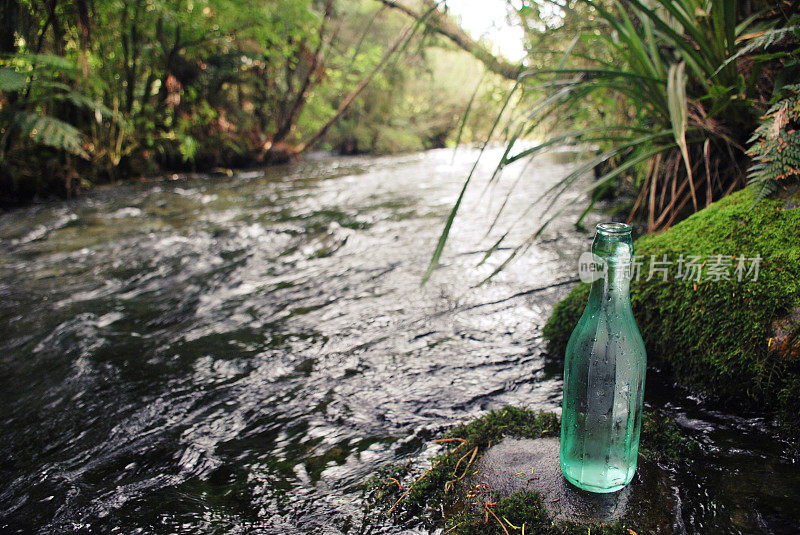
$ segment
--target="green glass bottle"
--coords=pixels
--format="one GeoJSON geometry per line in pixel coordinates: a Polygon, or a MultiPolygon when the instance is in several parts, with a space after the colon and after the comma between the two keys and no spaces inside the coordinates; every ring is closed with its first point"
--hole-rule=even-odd
{"type": "Polygon", "coordinates": [[[588,304],[569,341],[566,348],[560,453],[561,470],[567,479],[581,489],[599,493],[614,492],[626,486],[634,475],[637,463],[646,366],[646,355],[643,341],[633,315],[630,300],[631,265],[633,258],[633,245],[630,226],[620,223],[603,223],[598,226],[592,248],[595,270],[588,304]]]}

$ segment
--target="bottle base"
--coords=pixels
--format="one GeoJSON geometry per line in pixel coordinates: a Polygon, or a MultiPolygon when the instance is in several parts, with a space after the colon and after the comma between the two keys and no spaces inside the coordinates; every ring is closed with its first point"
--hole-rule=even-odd
{"type": "Polygon", "coordinates": [[[571,484],[580,489],[594,493],[603,494],[613,493],[621,490],[627,486],[632,478],[626,478],[627,474],[620,470],[610,469],[618,472],[618,477],[613,477],[613,474],[609,474],[609,485],[598,485],[591,482],[583,481],[573,477],[562,467],[562,473],[564,476],[571,484]],[[619,483],[611,483],[616,480],[619,483]]]}

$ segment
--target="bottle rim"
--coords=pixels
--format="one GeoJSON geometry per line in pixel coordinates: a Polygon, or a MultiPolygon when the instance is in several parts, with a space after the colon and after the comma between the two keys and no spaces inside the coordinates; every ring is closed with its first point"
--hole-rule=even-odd
{"type": "Polygon", "coordinates": [[[616,222],[607,222],[598,224],[596,228],[597,232],[606,235],[614,235],[618,236],[623,235],[628,235],[632,233],[632,227],[624,223],[616,222]]]}

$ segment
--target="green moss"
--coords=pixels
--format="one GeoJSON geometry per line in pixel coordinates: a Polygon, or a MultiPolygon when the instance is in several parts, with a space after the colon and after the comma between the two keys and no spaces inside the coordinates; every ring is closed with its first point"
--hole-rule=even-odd
{"type": "Polygon", "coordinates": [[[587,525],[581,525],[569,523],[554,523],[550,512],[544,504],[543,496],[537,492],[520,490],[505,497],[487,499],[483,498],[477,510],[465,512],[448,518],[444,525],[445,533],[456,535],[502,535],[522,532],[524,526],[524,534],[539,535],[630,535],[629,528],[623,523],[587,525]],[[487,517],[486,503],[491,503],[490,508],[494,514],[487,517]],[[505,528],[501,527],[501,521],[505,528]]]}
{"type": "MultiPolygon", "coordinates": [[[[535,491],[519,491],[507,496],[472,492],[470,458],[477,459],[490,447],[508,437],[534,439],[559,435],[559,421],[555,415],[513,407],[505,407],[466,424],[454,428],[439,441],[447,446],[447,450],[432,460],[432,469],[422,474],[414,473],[412,463],[408,462],[382,469],[365,484],[365,508],[371,523],[382,524],[388,520],[387,514],[391,511],[390,522],[409,527],[421,525],[428,529],[463,535],[505,535],[500,522],[511,532],[520,533],[524,523],[526,534],[558,535],[565,534],[629,534],[628,527],[622,524],[580,525],[554,521],[554,515],[546,506],[541,494],[535,491]],[[498,517],[487,516],[487,506],[498,517]]],[[[673,461],[690,450],[690,443],[680,435],[674,421],[664,419],[659,413],[645,416],[642,453],[673,461]]]]}
{"type": "Polygon", "coordinates": [[[676,461],[682,459],[687,459],[700,452],[699,444],[694,440],[682,434],[674,418],[668,416],[659,410],[643,412],[640,442],[641,443],[640,452],[644,457],[657,461],[676,461]]]}
{"type": "MultiPolygon", "coordinates": [[[[658,276],[647,282],[649,264],[642,267],[643,276],[632,283],[631,294],[634,313],[643,335],[651,363],[667,368],[685,385],[722,399],[738,401],[777,412],[788,426],[800,429],[800,372],[797,351],[774,351],[773,322],[789,316],[800,307],[800,214],[798,188],[754,205],[754,189],[748,188],[722,199],[661,234],[642,237],[635,242],[636,252],[649,262],[651,255],[660,260],[665,254],[673,261],[667,282],[658,276]],[[757,282],[750,276],[743,279],[687,281],[677,279],[677,260],[682,255],[700,255],[708,263],[714,254],[762,258],[757,282]]],[[[588,285],[581,284],[557,306],[543,331],[552,353],[561,355],[588,299],[588,285]]],[[[798,324],[790,326],[789,340],[798,335],[798,324]]]]}
{"type": "MultiPolygon", "coordinates": [[[[459,476],[464,473],[464,467],[472,456],[471,452],[477,447],[476,458],[493,443],[497,443],[506,436],[525,438],[537,438],[547,435],[552,436],[558,434],[558,419],[552,414],[535,412],[513,407],[506,407],[498,411],[493,411],[481,418],[453,429],[445,436],[444,440],[451,440],[449,451],[433,460],[434,468],[413,486],[397,511],[399,517],[407,519],[418,518],[426,510],[445,511],[463,507],[459,499],[459,494],[463,494],[466,478],[456,481],[459,476]]],[[[435,517],[428,519],[433,521],[435,525],[443,520],[435,517]]]]}
{"type": "MultiPolygon", "coordinates": [[[[383,469],[367,483],[366,509],[377,522],[385,521],[387,512],[397,503],[393,511],[392,521],[397,524],[420,524],[430,529],[434,529],[446,526],[448,530],[461,522],[463,529],[479,520],[484,529],[483,516],[472,511],[462,498],[469,488],[468,477],[457,479],[464,473],[471,458],[477,459],[483,451],[506,436],[534,438],[558,435],[558,420],[553,414],[536,412],[513,407],[506,407],[469,423],[455,427],[441,439],[446,446],[446,451],[432,460],[433,467],[420,477],[413,478],[411,462],[383,469]]],[[[489,533],[484,531],[473,531],[473,533],[489,533]]],[[[462,530],[455,533],[470,533],[462,530]]]]}
{"type": "Polygon", "coordinates": [[[570,337],[588,301],[590,285],[585,283],[579,283],[568,296],[556,305],[550,317],[543,328],[543,335],[548,341],[548,349],[552,354],[563,355],[570,337]]]}
{"type": "Polygon", "coordinates": [[[309,457],[305,460],[305,464],[307,472],[312,481],[318,481],[323,471],[332,463],[339,465],[344,464],[351,451],[348,445],[347,441],[343,441],[319,455],[309,457]]]}
{"type": "Polygon", "coordinates": [[[450,431],[447,438],[456,438],[466,440],[468,445],[478,446],[482,449],[487,447],[492,443],[496,443],[508,436],[519,438],[539,438],[546,435],[558,434],[560,425],[556,416],[551,413],[537,412],[512,406],[508,406],[498,411],[492,411],[483,417],[466,424],[458,426],[450,431]]]}
{"type": "MultiPolygon", "coordinates": [[[[444,527],[446,532],[459,535],[505,535],[504,530],[499,526],[502,521],[508,532],[520,532],[524,524],[526,534],[551,533],[552,521],[549,513],[539,493],[528,491],[518,491],[508,496],[498,499],[492,499],[491,503],[495,503],[490,508],[496,517],[492,516],[487,517],[486,500],[482,500],[484,509],[482,514],[476,514],[476,511],[466,511],[446,519],[444,527]]],[[[482,511],[480,507],[476,507],[478,513],[482,511]]]]}

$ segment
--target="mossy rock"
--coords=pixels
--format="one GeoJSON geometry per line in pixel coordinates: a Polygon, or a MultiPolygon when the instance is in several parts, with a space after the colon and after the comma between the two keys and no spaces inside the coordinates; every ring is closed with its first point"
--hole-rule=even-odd
{"type": "Polygon", "coordinates": [[[562,479],[558,462],[559,421],[555,415],[513,407],[505,407],[471,422],[456,427],[437,441],[445,447],[445,451],[433,459],[431,470],[419,473],[412,462],[386,468],[372,478],[366,485],[365,509],[369,524],[374,526],[388,523],[408,529],[423,528],[461,535],[503,535],[508,532],[520,533],[523,525],[527,534],[555,535],[591,533],[628,535],[632,532],[662,532],[658,526],[671,530],[669,508],[646,508],[641,504],[650,503],[664,505],[671,495],[666,480],[677,462],[687,459],[696,451],[697,444],[681,435],[675,422],[659,413],[646,413],[644,417],[639,470],[633,484],[625,490],[612,496],[598,497],[574,488],[562,479]],[[528,472],[538,462],[540,480],[521,476],[523,470],[528,472]],[[610,513],[591,514],[597,505],[603,508],[611,507],[610,513]],[[494,477],[492,485],[485,485],[484,477],[494,477]],[[568,502],[572,513],[563,512],[568,502]],[[520,475],[519,486],[512,482],[520,475]],[[525,445],[525,452],[516,445],[525,445]]]}
{"type": "Polygon", "coordinates": [[[635,476],[629,485],[618,492],[599,494],[577,489],[563,477],[560,466],[559,455],[560,442],[558,438],[522,439],[508,438],[488,449],[478,463],[470,482],[474,487],[470,499],[476,503],[476,495],[491,493],[495,502],[533,491],[542,496],[541,501],[548,511],[553,523],[576,526],[624,526],[638,533],[659,534],[672,534],[679,521],[679,508],[672,489],[671,473],[651,457],[642,456],[639,460],[635,476]]]}
{"type": "MultiPolygon", "coordinates": [[[[777,413],[796,438],[800,429],[800,195],[798,187],[793,187],[772,198],[756,202],[754,188],[748,188],[720,200],[663,233],[641,237],[635,243],[636,254],[649,261],[652,256],[661,261],[664,255],[673,262],[666,282],[660,273],[648,281],[649,264],[642,267],[642,277],[632,282],[631,297],[634,313],[646,344],[649,363],[670,370],[677,380],[695,390],[723,400],[736,402],[777,413]],[[696,255],[702,257],[707,268],[717,254],[739,258],[761,258],[757,281],[752,274],[739,281],[731,267],[731,280],[700,280],[679,280],[676,276],[679,256],[696,255]]],[[[563,355],[568,340],[588,300],[589,285],[580,283],[554,310],[543,331],[552,354],[563,355]]]]}

